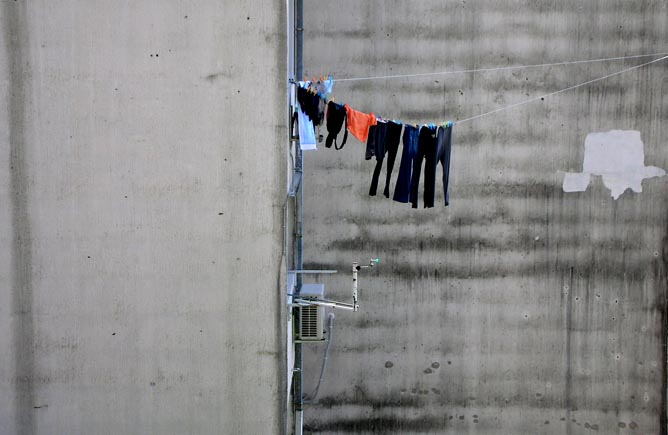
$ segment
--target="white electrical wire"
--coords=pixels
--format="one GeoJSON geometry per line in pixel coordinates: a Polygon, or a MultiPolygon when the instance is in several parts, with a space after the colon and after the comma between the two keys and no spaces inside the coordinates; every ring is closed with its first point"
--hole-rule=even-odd
{"type": "Polygon", "coordinates": [[[304,403],[313,403],[317,397],[321,383],[322,383],[326,369],[328,358],[330,346],[333,338],[333,333],[334,313],[329,313],[328,318],[328,339],[323,358],[319,380],[317,385],[311,394],[311,395],[304,399],[304,403]]]}

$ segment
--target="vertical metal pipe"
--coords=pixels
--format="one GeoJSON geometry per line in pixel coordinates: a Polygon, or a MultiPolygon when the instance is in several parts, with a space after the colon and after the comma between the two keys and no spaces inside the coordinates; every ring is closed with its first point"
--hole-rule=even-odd
{"type": "Polygon", "coordinates": [[[303,75],[303,0],[296,0],[296,18],[295,22],[296,32],[295,36],[296,42],[296,49],[295,58],[296,63],[295,67],[296,71],[296,81],[301,80],[303,75]]]}
{"type": "Polygon", "coordinates": [[[295,435],[303,435],[303,411],[297,411],[295,417],[295,435]]]}
{"type": "MultiPolygon", "coordinates": [[[[296,192],[296,245],[297,260],[296,268],[299,270],[303,269],[303,186],[304,182],[303,171],[303,154],[300,147],[296,145],[296,155],[295,172],[302,172],[301,182],[299,186],[298,192],[296,192]]],[[[303,74],[303,0],[295,0],[295,11],[296,15],[295,20],[295,81],[300,81],[303,74]]],[[[297,294],[301,291],[302,277],[299,273],[297,276],[297,294]]]]}
{"type": "MultiPolygon", "coordinates": [[[[295,268],[299,270],[303,270],[303,203],[304,199],[303,188],[304,183],[303,170],[303,154],[300,147],[296,143],[296,158],[295,171],[302,173],[301,182],[296,193],[295,201],[296,221],[295,225],[296,251],[297,256],[295,268]]],[[[303,366],[302,343],[295,343],[295,368],[293,381],[294,389],[295,415],[295,434],[302,434],[303,430],[303,366]]],[[[303,73],[303,0],[295,0],[295,81],[301,80],[303,73]]],[[[302,278],[301,274],[297,274],[296,293],[300,294],[302,283],[302,278]]],[[[293,311],[295,325],[299,331],[299,317],[295,308],[293,311]]]]}

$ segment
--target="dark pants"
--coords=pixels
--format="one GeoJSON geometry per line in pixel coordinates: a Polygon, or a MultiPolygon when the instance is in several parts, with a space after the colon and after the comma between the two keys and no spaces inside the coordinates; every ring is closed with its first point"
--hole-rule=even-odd
{"type": "Polygon", "coordinates": [[[441,163],[443,173],[442,177],[443,183],[445,206],[449,206],[449,195],[448,191],[450,166],[451,147],[452,137],[452,125],[448,124],[447,126],[438,128],[437,147],[438,148],[437,161],[441,163]]]}
{"type": "Polygon", "coordinates": [[[376,164],[372,178],[371,186],[369,191],[369,195],[374,196],[376,194],[378,179],[384,158],[385,152],[385,147],[387,128],[387,122],[379,122],[372,131],[370,128],[370,136],[367,142],[367,153],[365,157],[369,155],[369,147],[371,143],[372,153],[376,158],[376,164]]]}
{"type": "Polygon", "coordinates": [[[423,194],[424,207],[429,208],[434,206],[435,189],[435,176],[437,160],[436,160],[438,150],[436,140],[436,135],[437,131],[435,127],[424,126],[420,129],[417,154],[413,162],[413,169],[411,177],[409,198],[413,208],[418,208],[418,190],[422,167],[423,159],[425,163],[424,192],[423,194]]]}
{"type": "Polygon", "coordinates": [[[405,203],[409,202],[409,198],[411,179],[411,173],[413,160],[417,154],[417,150],[419,130],[417,126],[405,125],[403,136],[403,148],[399,171],[393,196],[394,201],[405,203]]]}
{"type": "Polygon", "coordinates": [[[378,135],[384,132],[384,127],[387,124],[383,122],[379,122],[375,125],[371,125],[369,129],[365,152],[365,160],[369,160],[376,155],[377,143],[379,138],[378,135]]]}
{"type": "Polygon", "coordinates": [[[401,138],[402,125],[391,121],[386,123],[378,123],[375,127],[374,132],[374,153],[376,157],[376,163],[369,192],[369,195],[376,196],[379,178],[386,153],[388,157],[388,162],[386,170],[386,184],[384,190],[384,195],[389,198],[389,184],[393,167],[401,138]]]}
{"type": "Polygon", "coordinates": [[[401,140],[402,124],[389,121],[386,139],[387,165],[386,172],[386,181],[383,193],[386,198],[389,198],[389,187],[392,173],[401,140]]]}

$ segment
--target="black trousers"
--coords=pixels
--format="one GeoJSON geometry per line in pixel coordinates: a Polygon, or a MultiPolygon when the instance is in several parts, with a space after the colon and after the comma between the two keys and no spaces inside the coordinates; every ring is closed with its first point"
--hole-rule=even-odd
{"type": "Polygon", "coordinates": [[[370,126],[366,145],[365,154],[365,160],[371,160],[372,157],[376,155],[377,147],[378,149],[377,143],[380,141],[384,141],[384,137],[386,122],[381,121],[374,125],[370,126]]]}
{"type": "Polygon", "coordinates": [[[370,133],[374,135],[373,144],[374,142],[374,154],[376,157],[376,164],[372,178],[369,195],[376,196],[380,174],[385,156],[387,153],[386,181],[383,193],[389,199],[389,184],[399,145],[401,138],[402,124],[391,121],[386,123],[378,123],[370,133]]]}
{"type": "Polygon", "coordinates": [[[452,134],[452,126],[449,122],[446,126],[439,127],[437,137],[437,163],[441,163],[443,173],[442,177],[444,194],[445,206],[449,206],[449,195],[448,191],[449,185],[450,161],[451,154],[452,134]]]}
{"type": "Polygon", "coordinates": [[[425,162],[424,191],[423,195],[424,207],[429,208],[434,206],[435,188],[435,177],[438,151],[436,137],[437,139],[437,131],[435,126],[423,126],[420,130],[418,141],[417,155],[413,161],[413,169],[411,178],[409,199],[413,208],[418,208],[418,191],[423,159],[425,162]]]}

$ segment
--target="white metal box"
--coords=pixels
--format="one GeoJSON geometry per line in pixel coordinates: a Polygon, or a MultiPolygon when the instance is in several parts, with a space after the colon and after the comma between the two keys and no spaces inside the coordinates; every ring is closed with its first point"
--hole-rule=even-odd
{"type": "MultiPolygon", "coordinates": [[[[310,305],[308,306],[301,306],[299,309],[300,313],[299,320],[299,339],[302,341],[320,341],[324,340],[324,306],[310,305]]],[[[324,299],[324,284],[303,284],[301,288],[300,297],[306,299],[313,299],[320,300],[324,299]]]]}

